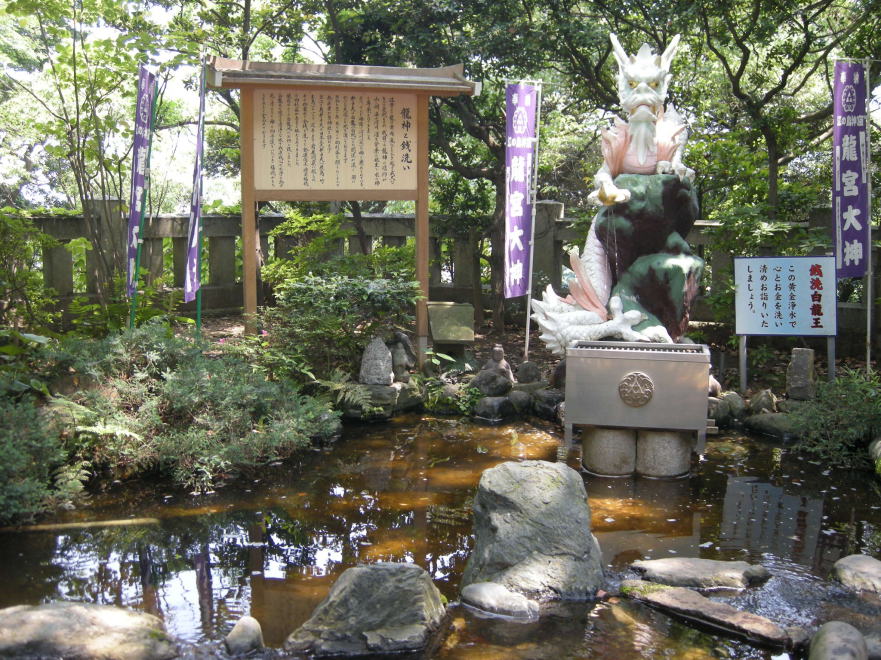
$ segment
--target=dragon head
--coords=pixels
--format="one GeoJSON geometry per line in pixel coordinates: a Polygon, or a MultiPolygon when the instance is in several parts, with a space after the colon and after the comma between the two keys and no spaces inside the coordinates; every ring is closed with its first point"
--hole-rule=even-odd
{"type": "Polygon", "coordinates": [[[636,55],[627,55],[614,33],[610,35],[614,55],[619,65],[618,84],[620,102],[628,120],[643,121],[656,121],[659,114],[663,109],[667,90],[667,85],[671,77],[669,72],[671,62],[678,48],[680,36],[676,35],[663,53],[656,55],[648,44],[643,43],[636,55]]]}

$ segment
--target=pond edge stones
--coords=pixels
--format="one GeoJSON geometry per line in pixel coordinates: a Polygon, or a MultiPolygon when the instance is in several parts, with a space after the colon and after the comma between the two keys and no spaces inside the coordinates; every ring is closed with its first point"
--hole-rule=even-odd
{"type": "Polygon", "coordinates": [[[22,605],[0,609],[0,656],[27,658],[99,658],[103,660],[169,660],[178,656],[179,650],[176,643],[164,630],[162,622],[156,616],[115,606],[76,602],[55,602],[34,606],[22,605]]]}
{"type": "Polygon", "coordinates": [[[726,603],[713,601],[691,589],[657,584],[640,580],[626,580],[621,583],[622,594],[655,608],[693,622],[719,630],[759,645],[782,649],[792,647],[793,641],[789,633],[771,620],[755,614],[737,609],[726,603]]]}
{"type": "Polygon", "coordinates": [[[855,590],[860,590],[881,593],[881,561],[867,555],[853,554],[837,560],[833,566],[832,576],[845,586],[855,590]]]}
{"type": "Polygon", "coordinates": [[[332,586],[326,598],[316,607],[310,619],[288,637],[284,646],[286,651],[311,654],[316,657],[341,656],[381,656],[389,654],[420,651],[427,646],[445,618],[445,609],[440,593],[425,570],[414,564],[382,562],[373,564],[355,566],[344,571],[332,586]]]}
{"type": "MultiPolygon", "coordinates": [[[[556,600],[588,600],[593,598],[603,579],[599,545],[591,532],[590,511],[585,488],[579,473],[564,464],[541,461],[505,462],[483,472],[474,501],[474,527],[475,545],[462,577],[463,601],[469,603],[467,587],[473,584],[490,582],[537,602],[556,600]]],[[[512,602],[510,608],[496,607],[493,612],[517,617],[519,604],[512,602]]],[[[474,598],[470,604],[481,607],[474,598]]]]}
{"type": "Polygon", "coordinates": [[[703,589],[743,589],[764,582],[772,576],[764,566],[756,564],[752,565],[744,561],[723,561],[699,558],[677,557],[651,560],[639,560],[632,563],[631,567],[642,575],[644,580],[673,586],[703,589]]]}

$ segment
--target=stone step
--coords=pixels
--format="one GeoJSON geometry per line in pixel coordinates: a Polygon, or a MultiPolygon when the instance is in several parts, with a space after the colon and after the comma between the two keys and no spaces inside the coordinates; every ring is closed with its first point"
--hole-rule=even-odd
{"type": "Polygon", "coordinates": [[[690,589],[679,587],[670,587],[641,580],[625,580],[621,586],[621,594],[677,617],[740,638],[757,645],[778,649],[792,648],[793,642],[787,631],[767,618],[748,612],[737,609],[727,604],[711,600],[690,589]]]}

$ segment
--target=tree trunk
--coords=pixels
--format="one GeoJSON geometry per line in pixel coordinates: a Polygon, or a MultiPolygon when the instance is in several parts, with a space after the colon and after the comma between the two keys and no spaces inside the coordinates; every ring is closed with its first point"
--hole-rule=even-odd
{"type": "Polygon", "coordinates": [[[768,163],[768,195],[767,200],[768,206],[769,220],[775,220],[777,213],[777,209],[779,201],[778,187],[779,173],[779,147],[776,134],[772,126],[768,124],[767,120],[762,120],[760,124],[762,133],[766,144],[768,163]]]}

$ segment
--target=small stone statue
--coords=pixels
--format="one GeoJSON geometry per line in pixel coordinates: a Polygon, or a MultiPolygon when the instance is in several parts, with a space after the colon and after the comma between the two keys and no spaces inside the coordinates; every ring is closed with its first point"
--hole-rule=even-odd
{"type": "Polygon", "coordinates": [[[409,337],[404,333],[400,331],[395,331],[392,339],[387,341],[386,343],[392,355],[394,381],[399,382],[407,383],[411,380],[409,370],[415,366],[416,362],[416,357],[409,337]]]}
{"type": "Polygon", "coordinates": [[[512,382],[516,382],[512,369],[504,356],[504,347],[500,344],[495,344],[492,350],[490,359],[483,365],[482,370],[497,369],[512,382]]]}

